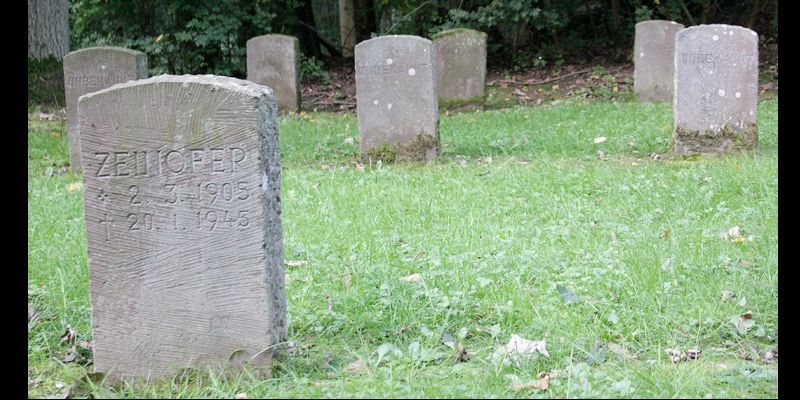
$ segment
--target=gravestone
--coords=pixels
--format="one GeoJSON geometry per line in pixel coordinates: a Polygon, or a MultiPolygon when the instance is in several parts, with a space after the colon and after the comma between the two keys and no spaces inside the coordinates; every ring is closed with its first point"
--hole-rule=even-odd
{"type": "Polygon", "coordinates": [[[266,373],[276,346],[286,338],[286,307],[284,290],[282,230],[280,216],[280,160],[276,105],[271,89],[243,80],[215,76],[161,76],[120,84],[81,97],[79,107],[84,175],[84,204],[88,246],[95,370],[114,380],[131,377],[160,378],[187,366],[214,368],[229,363],[237,367],[245,363],[266,373]]]}
{"type": "Polygon", "coordinates": [[[756,148],[758,139],[757,127],[758,75],[758,35],[753,31],[743,27],[727,25],[700,25],[681,30],[676,36],[675,71],[675,93],[673,102],[674,124],[672,150],[678,154],[718,153],[756,148]]]}
{"type": "Polygon", "coordinates": [[[80,135],[78,128],[78,99],[82,95],[103,89],[115,84],[140,79],[146,78],[148,74],[147,58],[144,53],[126,48],[114,47],[92,47],[78,50],[68,53],[63,59],[63,65],[67,114],[68,137],[71,168],[75,171],[82,170],[81,162],[80,135]]]}
{"type": "Polygon", "coordinates": [[[247,80],[270,87],[277,98],[278,108],[281,113],[296,112],[300,109],[301,100],[299,70],[300,66],[300,59],[299,40],[291,36],[276,34],[269,34],[252,38],[246,42],[247,56],[247,80]]]}
{"type": "Polygon", "coordinates": [[[650,20],[637,23],[635,27],[634,52],[634,90],[640,101],[646,102],[659,101],[672,101],[674,82],[674,62],[675,36],[678,31],[684,28],[684,25],[672,21],[650,20]]]}
{"type": "Polygon", "coordinates": [[[355,64],[357,99],[357,109],[361,141],[360,146],[362,154],[369,155],[370,150],[386,145],[392,148],[397,160],[430,160],[438,154],[438,104],[435,85],[435,73],[433,63],[433,46],[431,41],[420,37],[407,35],[391,35],[370,39],[355,46],[355,64]]]}
{"type": "Polygon", "coordinates": [[[483,32],[467,29],[454,29],[441,32],[433,36],[437,85],[437,91],[441,106],[451,107],[470,106],[477,109],[483,101],[486,71],[486,49],[487,35],[483,32]]]}

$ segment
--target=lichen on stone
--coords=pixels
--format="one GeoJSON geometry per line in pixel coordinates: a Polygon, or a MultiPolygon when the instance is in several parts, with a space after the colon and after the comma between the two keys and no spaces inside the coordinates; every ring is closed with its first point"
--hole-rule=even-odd
{"type": "Polygon", "coordinates": [[[734,129],[725,124],[720,130],[706,130],[700,131],[694,130],[690,130],[677,126],[673,132],[672,151],[677,154],[697,154],[724,153],[739,150],[751,150],[757,147],[758,138],[757,125],[750,121],[745,129],[734,129]]]}

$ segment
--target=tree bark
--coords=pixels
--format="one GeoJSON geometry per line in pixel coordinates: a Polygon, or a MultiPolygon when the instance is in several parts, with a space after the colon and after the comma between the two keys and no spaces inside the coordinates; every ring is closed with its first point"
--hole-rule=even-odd
{"type": "Polygon", "coordinates": [[[354,0],[355,10],[355,16],[356,22],[355,26],[356,30],[356,43],[360,43],[362,41],[370,39],[372,33],[377,32],[376,17],[374,4],[374,0],[354,0]]]}
{"type": "Polygon", "coordinates": [[[28,57],[38,60],[53,56],[61,60],[69,51],[68,0],[28,0],[28,57]]]}
{"type": "Polygon", "coordinates": [[[319,58],[321,54],[319,41],[316,32],[316,25],[313,12],[312,1],[310,0],[304,0],[302,7],[298,11],[298,19],[301,23],[299,28],[300,32],[299,36],[300,44],[303,49],[303,53],[308,57],[314,57],[319,58]]]}

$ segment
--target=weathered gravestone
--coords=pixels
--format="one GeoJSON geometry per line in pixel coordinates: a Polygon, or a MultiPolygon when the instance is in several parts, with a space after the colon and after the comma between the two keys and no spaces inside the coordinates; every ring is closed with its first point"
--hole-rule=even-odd
{"type": "Polygon", "coordinates": [[[280,113],[295,112],[300,109],[301,99],[299,74],[300,62],[299,40],[295,37],[277,34],[270,34],[252,38],[246,42],[247,60],[247,80],[270,87],[274,92],[277,100],[280,113]]]}
{"type": "Polygon", "coordinates": [[[393,35],[375,38],[359,43],[355,48],[355,65],[358,114],[361,152],[368,155],[371,149],[391,148],[397,160],[426,160],[434,158],[438,152],[438,104],[435,85],[432,42],[421,37],[405,35],[393,35]]]}
{"type": "Polygon", "coordinates": [[[446,107],[471,106],[477,108],[483,103],[486,71],[486,49],[487,35],[483,32],[467,29],[454,29],[441,32],[433,36],[436,69],[437,93],[442,106],[446,107]]]}
{"type": "Polygon", "coordinates": [[[115,84],[133,80],[146,78],[148,74],[147,58],[145,54],[141,52],[119,47],[90,47],[68,53],[63,59],[63,63],[67,116],[68,137],[71,168],[76,171],[81,171],[80,133],[78,129],[78,99],[82,95],[103,89],[115,84]]]}
{"type": "Polygon", "coordinates": [[[674,62],[675,36],[678,31],[684,28],[684,25],[671,21],[651,20],[637,23],[635,27],[634,52],[634,90],[640,101],[646,102],[655,101],[672,101],[674,81],[674,62]]]}
{"type": "Polygon", "coordinates": [[[263,367],[271,365],[274,348],[286,338],[286,307],[284,290],[282,230],[280,216],[280,179],[279,140],[275,100],[269,88],[238,79],[214,76],[160,76],[122,84],[80,97],[80,119],[84,180],[84,201],[88,245],[95,371],[106,373],[113,380],[129,377],[159,378],[186,366],[213,367],[227,363],[263,367]]]}
{"type": "Polygon", "coordinates": [[[758,36],[754,31],[742,27],[726,25],[701,25],[682,30],[677,34],[675,60],[675,93],[673,102],[674,124],[672,150],[678,154],[717,153],[740,149],[752,149],[756,147],[758,138],[756,122],[758,93],[758,36]]]}

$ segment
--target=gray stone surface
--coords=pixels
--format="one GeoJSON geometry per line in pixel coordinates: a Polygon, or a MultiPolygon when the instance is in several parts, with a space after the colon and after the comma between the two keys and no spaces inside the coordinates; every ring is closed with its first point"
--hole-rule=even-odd
{"type": "Polygon", "coordinates": [[[758,56],[758,36],[754,31],[742,27],[727,25],[701,25],[681,30],[676,36],[675,70],[675,94],[673,102],[674,124],[672,151],[678,154],[722,153],[735,150],[752,149],[757,146],[758,56]]]}
{"type": "Polygon", "coordinates": [[[435,85],[435,72],[433,62],[433,46],[431,41],[417,36],[401,35],[393,35],[375,38],[359,43],[355,48],[355,65],[358,115],[362,155],[371,149],[386,144],[395,148],[398,160],[425,160],[434,158],[438,152],[438,104],[435,85]]]}
{"type": "Polygon", "coordinates": [[[466,101],[473,100],[481,103],[485,88],[486,66],[486,49],[487,35],[483,32],[467,29],[454,29],[441,32],[433,36],[438,97],[446,103],[452,101],[466,101]]]}
{"type": "Polygon", "coordinates": [[[270,89],[244,80],[214,76],[161,76],[121,84],[80,97],[79,107],[84,175],[84,201],[88,246],[95,371],[106,373],[113,380],[132,377],[157,379],[186,366],[215,368],[229,362],[235,366],[245,363],[267,373],[277,344],[286,338],[286,307],[284,287],[282,230],[280,216],[280,167],[279,138],[275,100],[270,89]]]}
{"type": "Polygon", "coordinates": [[[634,53],[633,57],[634,63],[634,90],[640,101],[646,102],[657,101],[672,101],[674,83],[674,60],[675,36],[679,30],[683,29],[684,25],[672,21],[654,20],[638,22],[635,27],[634,53]]]}
{"type": "Polygon", "coordinates": [[[82,95],[103,89],[115,84],[133,80],[146,78],[148,74],[147,58],[144,53],[126,48],[114,47],[92,47],[78,50],[68,53],[63,59],[63,65],[67,114],[68,136],[71,168],[76,171],[81,171],[80,133],[78,129],[78,98],[82,95]]]}
{"type": "Polygon", "coordinates": [[[278,108],[281,113],[296,112],[300,109],[301,103],[300,80],[299,76],[300,66],[300,57],[299,40],[291,36],[276,34],[269,34],[252,38],[246,42],[247,56],[247,80],[270,87],[274,92],[278,102],[278,108]]]}

